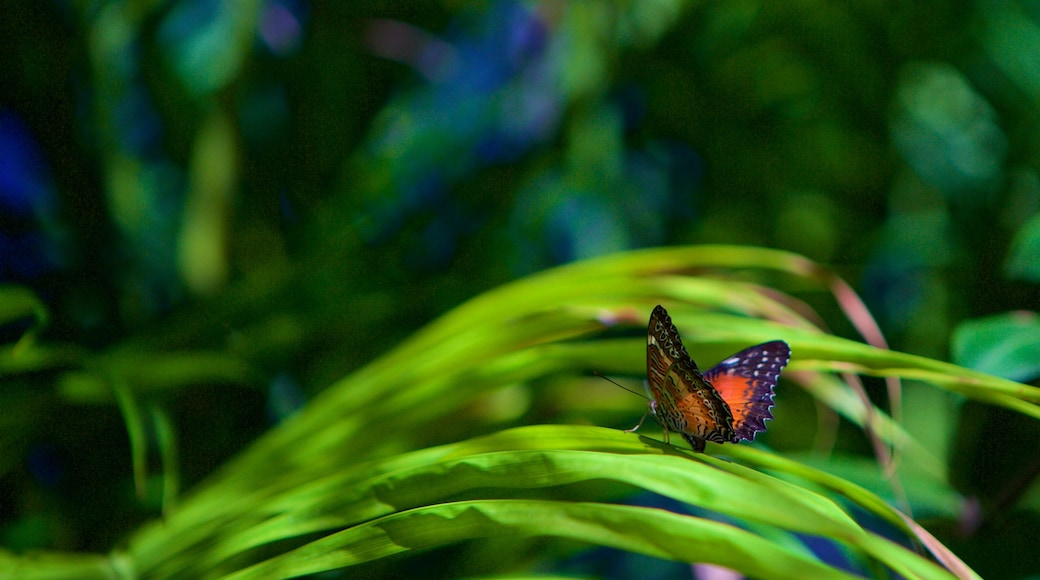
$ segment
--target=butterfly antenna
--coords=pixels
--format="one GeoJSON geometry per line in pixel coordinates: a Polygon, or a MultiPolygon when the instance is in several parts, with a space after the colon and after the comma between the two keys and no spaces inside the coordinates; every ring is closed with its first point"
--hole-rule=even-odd
{"type": "Polygon", "coordinates": [[[636,395],[642,398],[647,399],[646,395],[632,390],[628,388],[605,376],[597,371],[593,371],[593,374],[608,381],[622,389],[626,391],[636,395]]]}

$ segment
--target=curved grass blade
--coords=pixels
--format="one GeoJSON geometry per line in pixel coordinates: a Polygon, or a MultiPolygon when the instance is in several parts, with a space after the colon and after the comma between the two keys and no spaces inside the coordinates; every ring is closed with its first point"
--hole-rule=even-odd
{"type": "MultiPolygon", "coordinates": [[[[948,578],[940,567],[891,542],[878,543],[830,499],[803,488],[740,466],[697,454],[693,460],[663,445],[649,445],[635,436],[601,428],[575,427],[529,427],[349,468],[337,474],[267,497],[246,498],[217,518],[185,520],[184,514],[173,514],[158,531],[178,541],[150,547],[147,536],[131,542],[131,550],[143,573],[160,576],[176,572],[208,576],[254,549],[292,539],[330,533],[452,498],[483,499],[486,495],[501,496],[488,490],[537,489],[613,480],[759,526],[827,538],[844,544],[850,552],[880,563],[908,578],[948,578]],[[203,556],[193,556],[201,545],[208,547],[203,556]],[[199,535],[206,528],[216,535],[199,535]],[[579,452],[575,447],[592,448],[579,452]]],[[[775,549],[797,551],[780,542],[775,549]]]]}
{"type": "MultiPolygon", "coordinates": [[[[394,351],[343,380],[240,457],[172,512],[165,526],[149,526],[130,543],[143,569],[177,574],[197,564],[208,571],[272,542],[363,525],[372,518],[388,518],[421,505],[366,503],[362,498],[393,472],[432,476],[450,454],[473,455],[480,440],[491,450],[510,452],[538,445],[562,451],[588,449],[618,453],[661,453],[660,444],[634,445],[635,437],[598,435],[583,440],[570,431],[522,431],[523,435],[542,434],[535,442],[515,440],[508,449],[498,446],[516,432],[504,432],[503,439],[483,438],[465,442],[466,446],[434,448],[402,456],[397,453],[424,445],[426,429],[482,394],[508,385],[531,384],[545,376],[588,369],[596,360],[596,343],[584,342],[614,324],[646,324],[642,312],[657,302],[678,303],[677,316],[690,317],[688,340],[708,350],[744,346],[758,339],[787,338],[795,351],[794,369],[844,372],[853,369],[883,376],[920,376],[942,387],[944,381],[969,389],[978,397],[1006,397],[1005,403],[1029,408],[1029,387],[979,374],[968,376],[958,367],[887,351],[826,335],[790,301],[774,298],[757,286],[706,277],[691,279],[677,273],[724,267],[773,269],[817,282],[826,278],[810,261],[780,252],[710,247],[637,252],[569,266],[531,277],[478,297],[431,324],[394,351]],[[356,498],[358,507],[369,506],[369,511],[351,514],[336,505],[334,495],[356,498]],[[221,557],[198,558],[199,546],[219,546],[221,557]],[[315,518],[297,517],[295,529],[287,524],[289,514],[311,513],[315,518]],[[359,463],[359,458],[395,456],[393,460],[359,463]],[[746,315],[767,316],[786,324],[762,322],[746,315]]],[[[854,525],[845,530],[834,517],[820,534],[831,534],[837,541],[864,546],[869,557],[907,577],[946,577],[936,565],[888,542],[854,538],[865,533],[854,525]]],[[[823,488],[852,496],[882,512],[889,507],[875,496],[836,484],[823,488]]],[[[641,373],[641,356],[620,356],[615,365],[641,373]]],[[[654,486],[622,475],[615,481],[646,488],[654,486]]],[[[731,445],[727,452],[742,459],[747,448],[731,445]]],[[[431,495],[417,503],[432,505],[445,500],[431,495]]],[[[476,486],[455,491],[479,496],[476,486]]],[[[903,437],[893,428],[891,438],[903,437]]],[[[783,488],[771,482],[769,490],[783,488]]]]}
{"type": "Polygon", "coordinates": [[[449,503],[409,510],[336,533],[293,551],[228,576],[237,580],[278,577],[287,578],[333,570],[397,554],[437,547],[464,540],[498,537],[556,536],[633,551],[656,557],[689,562],[706,562],[736,570],[755,577],[792,578],[850,579],[854,576],[792,551],[778,549],[776,545],[738,528],[725,524],[656,509],[595,503],[524,500],[488,500],[449,503]]]}

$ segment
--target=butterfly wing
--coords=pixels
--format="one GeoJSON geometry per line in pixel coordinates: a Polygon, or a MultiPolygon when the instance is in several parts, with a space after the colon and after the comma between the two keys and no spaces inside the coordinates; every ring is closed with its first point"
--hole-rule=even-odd
{"type": "Polygon", "coordinates": [[[753,346],[737,353],[708,370],[704,376],[728,405],[733,415],[733,442],[753,439],[758,432],[766,430],[765,420],[773,418],[770,410],[773,405],[774,389],[781,371],[790,360],[790,349],[784,341],[773,341],[753,346]]]}
{"type": "Polygon", "coordinates": [[[657,306],[652,313],[648,326],[647,349],[647,367],[648,383],[652,398],[651,406],[654,416],[666,431],[679,432],[698,451],[703,450],[705,440],[720,442],[732,440],[734,435],[732,414],[726,402],[705,379],[683,345],[677,330],[663,307],[657,306]]]}

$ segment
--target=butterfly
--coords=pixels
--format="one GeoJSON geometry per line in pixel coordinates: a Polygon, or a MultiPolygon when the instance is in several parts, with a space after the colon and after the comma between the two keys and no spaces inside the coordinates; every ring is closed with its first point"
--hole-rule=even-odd
{"type": "Polygon", "coordinates": [[[784,341],[772,341],[750,347],[729,357],[702,374],[684,347],[679,334],[666,310],[658,304],[653,311],[649,320],[647,341],[647,371],[650,396],[648,411],[663,428],[666,440],[670,431],[678,432],[697,452],[704,451],[706,441],[721,443],[753,439],[758,432],[766,430],[765,419],[772,419],[773,391],[781,371],[790,360],[790,349],[784,341]]]}

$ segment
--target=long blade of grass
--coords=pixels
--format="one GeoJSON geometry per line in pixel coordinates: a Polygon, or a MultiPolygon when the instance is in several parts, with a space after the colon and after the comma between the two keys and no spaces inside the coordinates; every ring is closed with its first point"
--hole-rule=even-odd
{"type": "Polygon", "coordinates": [[[491,500],[458,502],[425,507],[396,514],[336,533],[227,577],[236,580],[277,577],[288,578],[342,568],[397,554],[432,548],[469,539],[501,537],[554,536],[633,551],[661,558],[690,562],[706,562],[730,568],[755,577],[848,579],[854,576],[792,551],[779,549],[775,545],[741,529],[725,524],[656,509],[595,503],[524,500],[491,500]]]}

